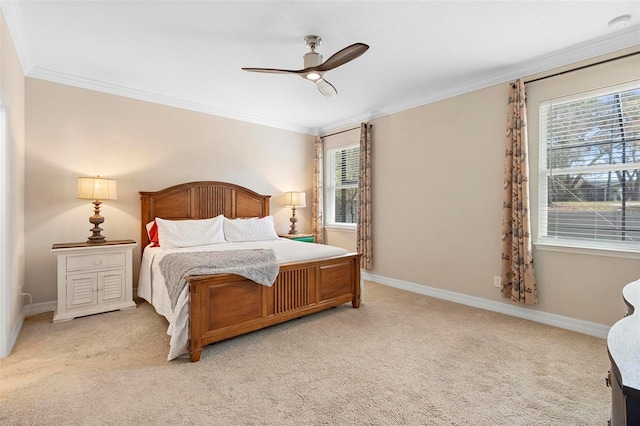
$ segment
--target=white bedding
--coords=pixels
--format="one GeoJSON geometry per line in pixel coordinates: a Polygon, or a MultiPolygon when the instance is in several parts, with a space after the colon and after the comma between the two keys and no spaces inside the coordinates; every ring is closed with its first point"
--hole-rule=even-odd
{"type": "Polygon", "coordinates": [[[265,248],[274,250],[278,264],[284,264],[294,262],[324,258],[346,254],[348,251],[337,247],[325,245],[294,241],[287,239],[279,239],[275,240],[226,243],[195,247],[166,249],[148,246],[145,249],[141,263],[137,294],[154,306],[157,313],[164,316],[169,322],[167,333],[171,336],[168,361],[188,353],[188,308],[189,294],[187,285],[179,296],[175,309],[171,309],[171,303],[163,277],[159,267],[159,262],[166,254],[185,252],[265,248]]]}

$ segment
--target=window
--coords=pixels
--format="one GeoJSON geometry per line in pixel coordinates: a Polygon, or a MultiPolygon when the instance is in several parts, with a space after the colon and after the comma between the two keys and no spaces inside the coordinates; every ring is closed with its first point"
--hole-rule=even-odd
{"type": "Polygon", "coordinates": [[[325,201],[326,225],[356,225],[357,221],[358,188],[359,170],[359,145],[353,145],[351,146],[328,150],[327,154],[326,188],[325,201]]]}
{"type": "Polygon", "coordinates": [[[640,251],[640,80],[629,83],[556,99],[544,101],[540,104],[539,231],[539,242],[565,245],[640,251]]]}

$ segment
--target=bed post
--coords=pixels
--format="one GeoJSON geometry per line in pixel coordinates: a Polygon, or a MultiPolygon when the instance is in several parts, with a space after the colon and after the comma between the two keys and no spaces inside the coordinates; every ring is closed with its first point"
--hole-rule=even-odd
{"type": "MultiPolygon", "coordinates": [[[[202,332],[202,323],[197,320],[190,320],[189,333],[189,346],[190,362],[196,362],[200,360],[201,352],[203,347],[201,338],[202,332]]],[[[191,283],[187,280],[189,286],[190,298],[189,303],[190,317],[198,319],[202,318],[203,312],[201,312],[202,304],[201,298],[202,296],[199,286],[197,284],[191,283]]]]}
{"type": "Polygon", "coordinates": [[[141,249],[141,256],[145,247],[149,244],[149,240],[146,228],[146,224],[153,219],[149,219],[150,200],[148,195],[141,194],[141,237],[140,241],[141,249]]]}
{"type": "Polygon", "coordinates": [[[352,308],[359,308],[361,300],[361,277],[360,260],[360,256],[354,258],[353,262],[355,263],[353,267],[355,276],[353,278],[354,286],[355,286],[353,298],[352,303],[352,308]]]}

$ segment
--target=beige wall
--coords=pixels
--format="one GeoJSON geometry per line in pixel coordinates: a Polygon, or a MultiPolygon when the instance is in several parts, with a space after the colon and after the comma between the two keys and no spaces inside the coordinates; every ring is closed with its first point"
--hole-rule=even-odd
{"type": "MultiPolygon", "coordinates": [[[[279,232],[288,232],[290,211],[279,204],[277,197],[287,190],[311,191],[313,137],[305,135],[28,78],[26,82],[27,128],[25,214],[26,233],[26,286],[37,303],[55,300],[55,260],[49,250],[53,243],[85,240],[88,235],[91,204],[75,198],[76,177],[97,174],[118,180],[119,200],[103,203],[104,233],[109,239],[139,238],[139,190],[157,190],[176,183],[202,179],[223,180],[240,184],[266,194],[273,194],[272,209],[279,232]]],[[[502,180],[507,84],[502,84],[373,120],[374,247],[375,275],[446,290],[510,305],[493,285],[493,276],[500,274],[500,241],[502,180]]],[[[579,254],[536,251],[540,303],[531,309],[611,326],[625,312],[619,291],[627,283],[640,277],[640,261],[579,254]]],[[[310,232],[310,208],[298,210],[300,232],[310,232]]],[[[353,245],[355,234],[329,235],[337,245],[353,245]]]]}
{"type": "MultiPolygon", "coordinates": [[[[23,71],[17,56],[13,41],[9,33],[3,16],[0,11],[0,90],[4,100],[9,105],[8,146],[0,147],[5,150],[8,170],[2,165],[3,179],[7,179],[9,187],[7,194],[2,187],[3,202],[8,204],[8,251],[5,261],[8,265],[8,271],[3,271],[8,279],[8,290],[10,318],[10,333],[15,334],[15,329],[20,318],[24,303],[19,294],[24,282],[24,195],[25,181],[24,177],[25,163],[25,80],[23,71]]],[[[5,211],[0,213],[4,215],[5,211]]]]}
{"type": "Polygon", "coordinates": [[[374,251],[374,274],[489,299],[500,300],[493,284],[493,276],[500,273],[501,192],[507,91],[507,85],[500,85],[423,106],[375,120],[372,128],[374,251]]]}
{"type": "MultiPolygon", "coordinates": [[[[373,121],[374,231],[374,275],[447,290],[511,305],[493,285],[493,276],[500,275],[500,251],[503,161],[508,85],[502,84],[381,118],[373,121]]],[[[540,303],[528,308],[599,324],[611,325],[622,317],[625,311],[620,289],[626,284],[640,278],[640,260],[573,253],[563,253],[535,250],[536,269],[540,303]]],[[[533,180],[537,172],[537,134],[530,140],[533,180]]],[[[610,69],[593,69],[589,71],[609,75],[610,69]]],[[[640,68],[636,56],[634,62],[636,79],[640,68]]],[[[532,197],[532,211],[536,209],[537,201],[535,192],[532,197]]],[[[621,67],[620,62],[609,67],[621,67]]]]}
{"type": "MultiPolygon", "coordinates": [[[[26,284],[36,303],[56,300],[55,258],[50,250],[53,243],[84,241],[90,235],[88,218],[92,213],[92,203],[75,198],[77,176],[98,175],[118,180],[118,200],[103,202],[102,209],[104,234],[109,239],[139,239],[140,222],[139,191],[155,191],[179,183],[201,180],[227,181],[247,187],[259,193],[272,195],[271,210],[278,232],[287,233],[289,225],[290,210],[282,207],[282,193],[289,190],[302,190],[310,193],[313,164],[313,136],[301,134],[58,84],[26,78],[27,106],[26,189],[26,284]]],[[[310,232],[310,209],[300,209],[298,226],[301,232],[310,232]]],[[[137,281],[139,246],[134,254],[136,261],[133,282],[137,281]]]]}

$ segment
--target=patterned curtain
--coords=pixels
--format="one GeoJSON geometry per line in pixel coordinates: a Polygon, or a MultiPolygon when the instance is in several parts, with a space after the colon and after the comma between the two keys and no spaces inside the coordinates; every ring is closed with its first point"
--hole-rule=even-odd
{"type": "Polygon", "coordinates": [[[372,192],[371,183],[371,124],[362,122],[360,130],[360,156],[359,165],[360,171],[358,189],[358,212],[357,235],[357,251],[363,255],[363,262],[362,267],[367,270],[373,269],[372,246],[372,207],[371,196],[372,192]]]}
{"type": "Polygon", "coordinates": [[[324,139],[316,135],[314,146],[314,162],[313,185],[312,216],[312,232],[315,238],[315,242],[319,244],[324,244],[324,232],[323,209],[323,177],[324,163],[323,159],[324,153],[324,139]]]}
{"type": "Polygon", "coordinates": [[[521,79],[511,84],[508,107],[504,169],[502,243],[501,279],[502,285],[501,289],[503,297],[509,297],[514,301],[527,304],[534,304],[538,302],[534,270],[530,227],[529,200],[528,154],[526,124],[526,101],[524,81],[521,79]]]}

